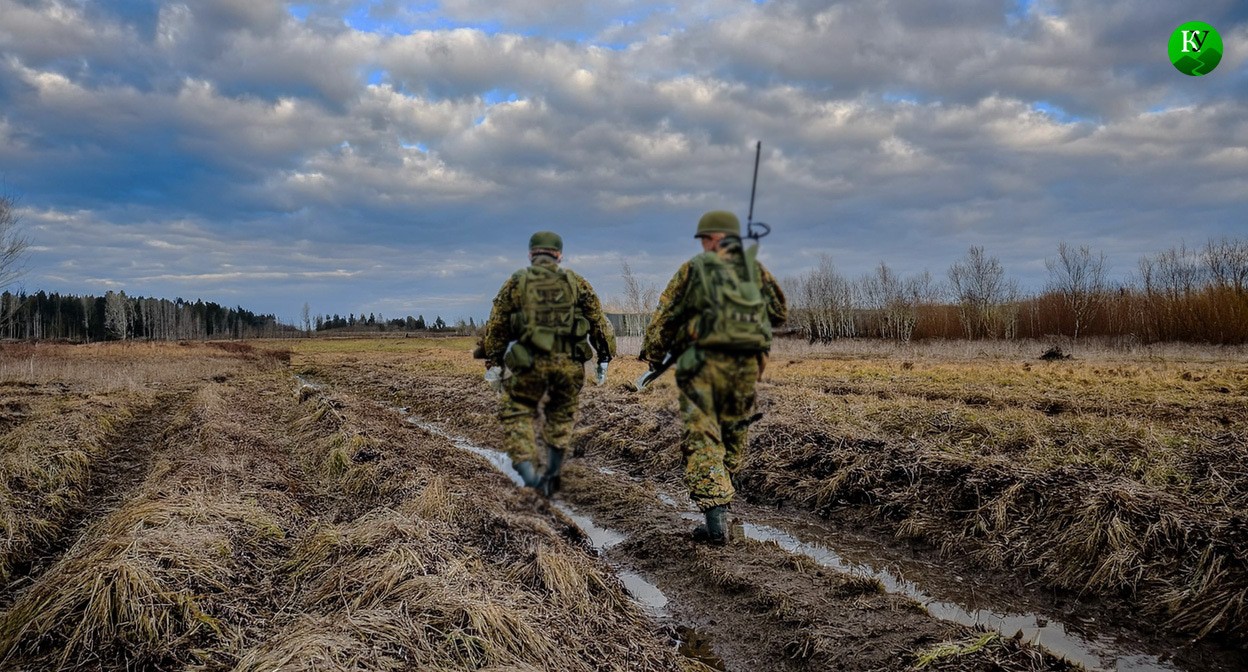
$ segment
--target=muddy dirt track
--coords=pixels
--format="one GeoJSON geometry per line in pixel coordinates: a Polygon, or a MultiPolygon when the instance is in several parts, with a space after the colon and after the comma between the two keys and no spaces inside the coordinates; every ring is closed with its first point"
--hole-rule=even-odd
{"type": "MultiPolygon", "coordinates": [[[[936,642],[959,638],[947,620],[999,629],[1008,638],[1016,632],[1090,668],[1133,670],[1238,670],[1247,666],[1242,637],[1224,632],[1193,638],[1174,619],[1140,618],[1139,599],[1154,590],[1145,579],[1132,591],[1066,588],[1018,563],[1010,572],[1012,549],[965,537],[965,521],[923,515],[888,492],[889,487],[944,508],[995,513],[1005,535],[1015,505],[1001,505],[996,513],[991,495],[1003,489],[1016,496],[1030,487],[1048,487],[1072,500],[1054,511],[1026,509],[1037,517],[1088,505],[1080,489],[1089,488],[1096,502],[1098,478],[1078,478],[1081,469],[1059,468],[1032,484],[992,462],[971,465],[956,456],[891,445],[887,438],[830,438],[824,466],[808,462],[796,469],[772,470],[755,461],[745,483],[744,503],[733,511],[749,539],[726,550],[696,547],[684,537],[695,517],[680,493],[674,398],[630,394],[620,385],[586,392],[577,438],[578,459],[572,463],[561,499],[613,538],[603,555],[617,566],[640,574],[662,590],[662,618],[710,645],[728,669],[904,669],[936,642]],[[895,460],[888,480],[846,488],[874,460],[895,460]],[[954,472],[921,488],[924,471],[954,472]],[[862,578],[880,581],[890,594],[882,595],[862,578]],[[982,500],[967,499],[978,488],[985,492],[982,500]],[[903,597],[908,595],[929,606],[925,610],[903,597]]],[[[492,400],[451,346],[440,351],[408,353],[406,359],[366,352],[312,357],[295,362],[381,403],[401,406],[478,447],[498,446],[492,400]]],[[[797,423],[783,417],[762,422],[752,445],[790,441],[795,449],[832,430],[802,419],[799,407],[797,423]]],[[[1113,525],[1130,524],[1130,508],[1144,502],[1142,516],[1159,500],[1175,499],[1172,492],[1131,481],[1125,503],[1120,489],[1101,492],[1126,510],[1110,511],[1113,525]]],[[[1224,535],[1237,524],[1210,506],[1201,506],[1179,525],[1200,544],[1201,535],[1224,535]]],[[[805,405],[785,387],[765,387],[763,409],[774,415],[778,403],[805,405]]],[[[1201,411],[1223,429],[1228,416],[1242,424],[1243,410],[1226,401],[1201,411]]],[[[1222,587],[1231,590],[1219,612],[1234,614],[1244,582],[1236,578],[1222,587]]],[[[1030,399],[1023,413],[1052,418],[1055,400],[1030,399]]],[[[869,382],[858,386],[875,400],[915,410],[869,382]]],[[[1054,664],[1007,652],[997,665],[1054,664]]],[[[1245,559],[1234,552],[1218,561],[1226,572],[1240,572],[1245,559]]],[[[991,387],[978,395],[1013,412],[1014,400],[995,399],[991,387]]],[[[1222,435],[1214,435],[1211,448],[1197,447],[1197,459],[1210,459],[1222,435]]],[[[791,458],[801,451],[763,446],[765,452],[791,458]]],[[[1167,569],[1183,563],[1148,550],[1167,569]]],[[[1244,484],[1233,480],[1220,486],[1233,496],[1244,484]]],[[[1232,472],[1242,460],[1221,460],[1218,468],[1232,472]]],[[[915,397],[948,397],[949,391],[928,391],[915,397]]],[[[962,656],[957,664],[975,667],[975,656],[962,656]]],[[[933,425],[932,418],[911,418],[917,426],[933,425]]],[[[942,408],[934,420],[951,422],[942,408]]],[[[1102,562],[1092,550],[1091,568],[1102,562]]],[[[1177,501],[1179,513],[1191,505],[1177,501]]]]}

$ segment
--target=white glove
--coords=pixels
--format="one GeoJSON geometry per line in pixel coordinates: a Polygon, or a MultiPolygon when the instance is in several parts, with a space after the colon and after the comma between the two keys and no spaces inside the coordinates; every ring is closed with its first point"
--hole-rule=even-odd
{"type": "Polygon", "coordinates": [[[609,362],[601,362],[597,364],[595,379],[596,385],[600,386],[604,384],[607,376],[609,362]]]}
{"type": "Polygon", "coordinates": [[[484,379],[489,385],[491,389],[497,393],[503,392],[502,371],[501,367],[495,366],[487,369],[484,375],[484,379]]]}

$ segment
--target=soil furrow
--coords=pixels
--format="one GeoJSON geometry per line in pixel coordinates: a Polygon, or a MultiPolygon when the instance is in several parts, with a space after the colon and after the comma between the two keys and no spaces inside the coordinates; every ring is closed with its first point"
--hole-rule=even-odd
{"type": "MultiPolygon", "coordinates": [[[[670,599],[668,608],[676,622],[706,636],[728,670],[909,669],[921,652],[939,643],[967,636],[966,628],[933,618],[922,607],[908,598],[885,594],[878,581],[842,574],[770,544],[744,539],[737,523],[734,542],[727,547],[711,547],[693,542],[689,533],[698,514],[684,515],[662,503],[653,484],[631,481],[621,473],[602,473],[588,464],[570,464],[561,497],[592,514],[597,522],[626,534],[629,539],[608,549],[607,558],[639,571],[658,584],[670,599]]],[[[1073,669],[1059,660],[1011,643],[978,660],[972,655],[961,664],[1000,669],[1053,670],[1073,669]]]]}
{"type": "Polygon", "coordinates": [[[141,482],[150,468],[152,456],[164,447],[164,432],[175,409],[184,404],[193,393],[193,388],[161,393],[151,403],[135,408],[127,422],[115,430],[115,438],[104,448],[100,458],[91,463],[80,501],[67,513],[64,524],[56,538],[29,558],[14,564],[12,578],[0,594],[0,610],[8,607],[18,593],[34,582],[78,542],[92,522],[107,515],[123,503],[137,484],[141,482]]]}

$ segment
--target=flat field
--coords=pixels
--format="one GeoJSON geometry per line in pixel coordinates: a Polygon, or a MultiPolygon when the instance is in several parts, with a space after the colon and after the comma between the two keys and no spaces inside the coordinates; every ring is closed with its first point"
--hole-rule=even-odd
{"type": "Polygon", "coordinates": [[[769,365],[734,517],[736,540],[727,549],[698,546],[686,537],[696,515],[682,492],[676,393],[671,377],[641,394],[628,388],[643,366],[621,356],[604,387],[587,386],[562,492],[551,502],[515,485],[500,455],[495,397],[483,383],[468,339],[325,340],[174,345],[0,345],[0,669],[421,670],[886,670],[1244,669],[1248,624],[1248,368],[1243,351],[1179,348],[1134,352],[1075,350],[1077,359],[1042,363],[1033,344],[779,346],[769,365]]]}

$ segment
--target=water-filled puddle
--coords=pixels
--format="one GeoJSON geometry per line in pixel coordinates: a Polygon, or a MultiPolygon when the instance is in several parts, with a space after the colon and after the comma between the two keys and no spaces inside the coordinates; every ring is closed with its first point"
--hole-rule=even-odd
{"type": "MultiPolygon", "coordinates": [[[[1037,614],[1020,614],[1002,610],[969,607],[950,601],[940,600],[928,594],[917,583],[894,571],[881,570],[870,564],[851,560],[827,545],[802,541],[787,531],[771,526],[746,522],[737,529],[747,538],[772,543],[789,552],[806,556],[823,566],[840,572],[879,580],[888,592],[906,595],[923,604],[933,616],[967,625],[980,625],[998,630],[1008,637],[1020,631],[1024,640],[1040,645],[1051,652],[1083,665],[1090,670],[1110,670],[1120,672],[1157,672],[1178,670],[1179,668],[1152,655],[1129,651],[1121,651],[1114,641],[1107,637],[1089,639],[1071,630],[1067,625],[1037,614]]],[[[685,515],[692,520],[696,515],[685,515]]]]}
{"type": "Polygon", "coordinates": [[[428,432],[446,439],[458,448],[474,453],[484,458],[499,471],[510,478],[516,485],[524,486],[524,481],[516,470],[509,456],[504,452],[478,446],[467,439],[448,432],[434,424],[409,416],[407,422],[428,432]]]}
{"type": "MultiPolygon", "coordinates": [[[[406,421],[424,430],[448,440],[456,447],[479,455],[518,485],[523,486],[523,480],[515,469],[509,456],[504,452],[479,446],[467,439],[449,432],[434,424],[409,415],[405,409],[397,409],[406,416],[406,421]]],[[[632,597],[644,608],[653,615],[662,615],[668,602],[667,596],[655,585],[634,572],[615,567],[617,575],[632,597]]],[[[554,506],[568,517],[586,535],[595,551],[600,555],[607,549],[628,539],[623,533],[599,526],[588,516],[575,510],[564,502],[553,502],[554,506]]]]}
{"type": "Polygon", "coordinates": [[[553,506],[571,519],[586,535],[595,551],[600,555],[607,549],[626,540],[627,536],[622,533],[599,526],[590,518],[577,512],[566,504],[562,502],[552,502],[553,506]]]}
{"type": "Polygon", "coordinates": [[[651,615],[660,616],[664,614],[669,600],[665,594],[655,585],[634,572],[616,568],[617,575],[632,597],[646,609],[651,615]]]}

